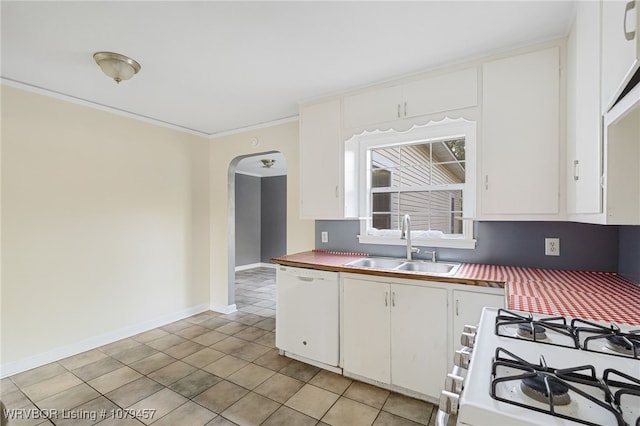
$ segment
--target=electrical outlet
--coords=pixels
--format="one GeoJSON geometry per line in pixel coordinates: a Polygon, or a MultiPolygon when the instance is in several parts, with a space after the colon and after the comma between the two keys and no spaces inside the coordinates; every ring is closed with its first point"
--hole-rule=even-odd
{"type": "Polygon", "coordinates": [[[545,255],[550,256],[560,256],[560,239],[558,238],[545,238],[545,255]]]}
{"type": "Polygon", "coordinates": [[[321,242],[323,243],[327,243],[328,241],[328,232],[324,231],[322,232],[321,233],[321,242]]]}

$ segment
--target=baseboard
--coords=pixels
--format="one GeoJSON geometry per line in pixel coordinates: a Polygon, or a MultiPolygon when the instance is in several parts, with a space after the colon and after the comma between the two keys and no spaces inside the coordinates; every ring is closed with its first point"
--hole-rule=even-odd
{"type": "Polygon", "coordinates": [[[209,309],[215,312],[221,313],[224,314],[229,314],[237,311],[236,305],[234,304],[228,305],[224,305],[215,303],[211,303],[209,309]]]}
{"type": "Polygon", "coordinates": [[[101,335],[89,338],[76,343],[57,348],[25,359],[0,365],[0,378],[4,378],[19,373],[87,351],[94,349],[99,347],[165,325],[192,316],[210,309],[209,305],[203,304],[194,307],[188,308],[147,321],[141,323],[126,327],[101,335]]]}
{"type": "Polygon", "coordinates": [[[262,267],[275,269],[277,264],[261,262],[260,263],[256,263],[244,265],[236,266],[235,269],[236,272],[241,271],[262,267]]]}
{"type": "Polygon", "coordinates": [[[290,352],[279,350],[280,355],[306,363],[332,372],[338,374],[343,375],[343,369],[337,366],[333,366],[304,357],[290,352]]]}

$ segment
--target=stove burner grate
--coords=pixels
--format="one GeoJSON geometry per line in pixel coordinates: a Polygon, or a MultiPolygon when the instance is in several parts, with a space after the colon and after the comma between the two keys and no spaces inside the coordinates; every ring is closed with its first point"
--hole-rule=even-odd
{"type": "Polygon", "coordinates": [[[495,321],[495,334],[502,337],[521,339],[557,346],[561,346],[573,348],[578,348],[578,342],[571,326],[568,325],[566,318],[560,316],[543,318],[538,320],[534,320],[532,314],[525,316],[515,312],[503,309],[499,309],[495,321]],[[562,336],[562,339],[553,341],[549,339],[550,335],[562,336]],[[515,326],[515,332],[510,332],[515,326]]]}
{"type": "Polygon", "coordinates": [[[547,339],[546,330],[543,326],[539,324],[525,323],[519,323],[517,327],[517,335],[524,338],[533,340],[547,339]]]}
{"type": "MultiPolygon", "coordinates": [[[[530,363],[503,348],[497,347],[492,366],[491,397],[496,400],[553,416],[592,426],[599,426],[599,424],[591,422],[587,419],[578,418],[559,409],[572,402],[572,392],[578,397],[588,401],[590,405],[599,407],[610,416],[612,425],[627,426],[618,405],[615,404],[614,397],[604,379],[600,380],[596,377],[595,366],[581,366],[574,368],[557,370],[547,367],[543,356],[538,366],[530,363]],[[498,389],[502,383],[519,383],[520,389],[526,396],[531,397],[538,402],[547,405],[543,408],[529,403],[519,401],[505,394],[501,394],[498,389]],[[580,389],[578,385],[596,390],[604,397],[599,398],[580,389]],[[498,369],[506,369],[516,373],[500,377],[498,373],[498,369]],[[523,383],[532,384],[537,390],[524,390],[523,383]],[[568,394],[568,399],[563,394],[568,394]]],[[[630,392],[636,392],[635,387],[630,392]]],[[[640,392],[640,385],[636,391],[640,392]]]]}
{"type": "Polygon", "coordinates": [[[572,328],[574,328],[579,347],[587,351],[603,353],[640,359],[640,330],[632,330],[625,333],[615,324],[612,324],[608,327],[581,319],[574,319],[571,323],[572,328]]]}
{"type": "Polygon", "coordinates": [[[640,351],[640,341],[633,341],[623,336],[615,335],[611,336],[605,336],[606,341],[605,346],[609,349],[615,352],[622,354],[632,355],[636,352],[640,351]]]}

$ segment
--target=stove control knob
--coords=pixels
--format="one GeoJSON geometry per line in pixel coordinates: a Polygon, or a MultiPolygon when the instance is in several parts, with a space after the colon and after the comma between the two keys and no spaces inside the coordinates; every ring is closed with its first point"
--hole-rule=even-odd
{"type": "Polygon", "coordinates": [[[439,409],[448,414],[453,415],[457,415],[458,409],[458,402],[459,396],[454,393],[446,391],[442,391],[439,402],[439,409]]]}
{"type": "Polygon", "coordinates": [[[474,335],[477,331],[477,326],[467,325],[466,324],[463,328],[463,333],[474,333],[474,335]]]}
{"type": "Polygon", "coordinates": [[[475,332],[473,333],[463,332],[461,336],[461,340],[460,341],[462,345],[466,347],[473,348],[475,341],[475,332]]]}
{"type": "Polygon", "coordinates": [[[463,347],[455,352],[454,357],[454,363],[455,365],[464,369],[468,369],[470,362],[471,352],[471,348],[467,347],[463,347]]]}
{"type": "Polygon", "coordinates": [[[446,378],[444,387],[446,391],[451,392],[456,394],[460,394],[462,390],[463,377],[449,373],[446,378]]]}

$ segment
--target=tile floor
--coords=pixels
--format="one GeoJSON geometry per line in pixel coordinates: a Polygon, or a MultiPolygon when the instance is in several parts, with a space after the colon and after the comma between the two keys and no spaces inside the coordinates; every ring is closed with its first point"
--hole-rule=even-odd
{"type": "Polygon", "coordinates": [[[435,421],[435,408],[430,404],[349,379],[279,355],[275,345],[275,269],[258,268],[236,273],[236,313],[224,315],[208,311],[72,357],[3,379],[0,383],[0,399],[14,415],[8,425],[149,425],[334,425],[432,425],[435,421]],[[36,416],[39,412],[49,414],[47,418],[36,416]]]}

